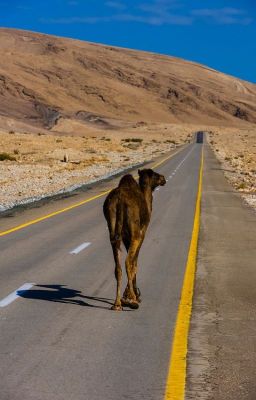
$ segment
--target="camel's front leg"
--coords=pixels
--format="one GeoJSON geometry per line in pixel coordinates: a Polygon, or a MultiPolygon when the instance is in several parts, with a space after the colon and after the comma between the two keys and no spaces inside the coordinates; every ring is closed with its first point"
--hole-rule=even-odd
{"type": "Polygon", "coordinates": [[[122,311],[121,296],[121,290],[122,276],[122,272],[119,255],[119,251],[120,244],[117,243],[117,242],[112,244],[113,253],[115,262],[115,277],[117,282],[116,299],[114,305],[110,308],[113,310],[118,311],[122,311]]]}

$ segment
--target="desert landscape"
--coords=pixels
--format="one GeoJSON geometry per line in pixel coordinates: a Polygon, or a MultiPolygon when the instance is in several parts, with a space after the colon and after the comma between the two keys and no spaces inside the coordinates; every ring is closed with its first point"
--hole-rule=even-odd
{"type": "Polygon", "coordinates": [[[176,128],[160,125],[138,127],[111,133],[103,131],[95,133],[95,137],[85,131],[87,136],[79,137],[41,134],[17,133],[11,131],[10,133],[0,132],[0,145],[5,153],[0,153],[0,157],[6,154],[6,159],[0,163],[1,187],[1,201],[0,210],[5,210],[16,205],[27,203],[40,198],[71,190],[77,187],[108,176],[153,159],[158,156],[179,146],[191,139],[191,127],[185,127],[181,126],[176,128]]]}
{"type": "Polygon", "coordinates": [[[239,191],[246,202],[256,210],[256,129],[253,127],[249,129],[225,128],[219,130],[213,131],[208,134],[209,142],[221,164],[225,175],[235,189],[239,191]]]}
{"type": "Polygon", "coordinates": [[[66,191],[152,159],[192,140],[195,133],[200,130],[207,132],[208,140],[221,163],[228,179],[251,206],[256,206],[256,85],[232,77],[198,64],[167,56],[124,49],[10,29],[0,29],[0,211],[47,196],[66,191]]]}
{"type": "Polygon", "coordinates": [[[255,399],[255,392],[256,200],[256,84],[252,58],[256,28],[255,8],[248,3],[230,7],[224,1],[208,3],[170,0],[81,2],[68,0],[36,3],[2,2],[1,9],[2,24],[46,33],[0,27],[0,264],[1,400],[71,400],[206,399],[229,400],[255,399]],[[139,50],[161,51],[166,55],[139,50]],[[68,36],[96,42],[69,39],[68,36]]]}

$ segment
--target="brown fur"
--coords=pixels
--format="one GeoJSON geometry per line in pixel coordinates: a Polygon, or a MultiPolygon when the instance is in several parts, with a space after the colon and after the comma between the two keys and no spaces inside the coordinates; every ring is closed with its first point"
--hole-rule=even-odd
{"type": "Polygon", "coordinates": [[[117,282],[117,290],[115,303],[112,309],[117,310],[122,310],[122,305],[126,305],[132,308],[138,308],[140,300],[139,296],[140,294],[136,284],[137,263],[139,252],[145,236],[146,231],[150,221],[152,206],[152,192],[157,186],[166,184],[164,176],[157,173],[150,169],[139,170],[139,183],[130,175],[125,175],[120,181],[118,187],[114,189],[108,194],[103,207],[104,215],[107,221],[115,263],[115,275],[117,282]],[[125,263],[128,282],[121,300],[121,292],[122,270],[120,260],[120,250],[121,242],[123,242],[127,251],[127,255],[125,263]]]}

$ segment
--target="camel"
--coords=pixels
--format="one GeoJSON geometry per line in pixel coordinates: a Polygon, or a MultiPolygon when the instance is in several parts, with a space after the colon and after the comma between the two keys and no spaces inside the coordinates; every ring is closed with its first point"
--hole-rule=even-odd
{"type": "Polygon", "coordinates": [[[139,252],[141,247],[149,224],[152,211],[152,202],[153,198],[152,193],[156,187],[165,185],[166,181],[164,176],[157,173],[150,169],[138,170],[139,178],[139,183],[129,174],[122,177],[117,188],[113,189],[106,198],[103,207],[103,211],[107,222],[115,264],[115,276],[117,283],[116,297],[115,302],[111,309],[118,311],[123,310],[123,306],[127,306],[135,309],[139,308],[140,296],[140,290],[137,288],[136,277],[138,267],[137,263],[139,252]],[[125,264],[128,281],[126,288],[121,299],[122,270],[120,260],[121,243],[123,243],[126,249],[127,253],[125,264]]]}

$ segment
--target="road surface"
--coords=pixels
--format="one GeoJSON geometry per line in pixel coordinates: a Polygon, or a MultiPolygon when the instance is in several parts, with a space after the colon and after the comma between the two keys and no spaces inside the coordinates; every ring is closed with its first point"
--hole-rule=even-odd
{"type": "MultiPolygon", "coordinates": [[[[1,400],[116,400],[151,399],[158,400],[164,397],[173,334],[194,219],[202,145],[192,143],[155,169],[168,179],[167,185],[154,192],[152,219],[139,258],[138,285],[142,293],[142,302],[139,310],[127,310],[123,312],[109,311],[115,296],[114,264],[105,221],[103,217],[102,208],[105,195],[68,211],[0,237],[0,364],[1,400]]],[[[44,213],[49,210],[47,205],[39,210],[31,210],[6,221],[2,219],[2,227],[19,223],[44,213]]],[[[103,190],[100,185],[93,190],[93,196],[103,190]]],[[[58,208],[63,208],[65,200],[57,202],[58,208]]],[[[89,197],[89,193],[84,193],[83,198],[89,197]]],[[[109,182],[108,187],[114,184],[109,182]]]]}

